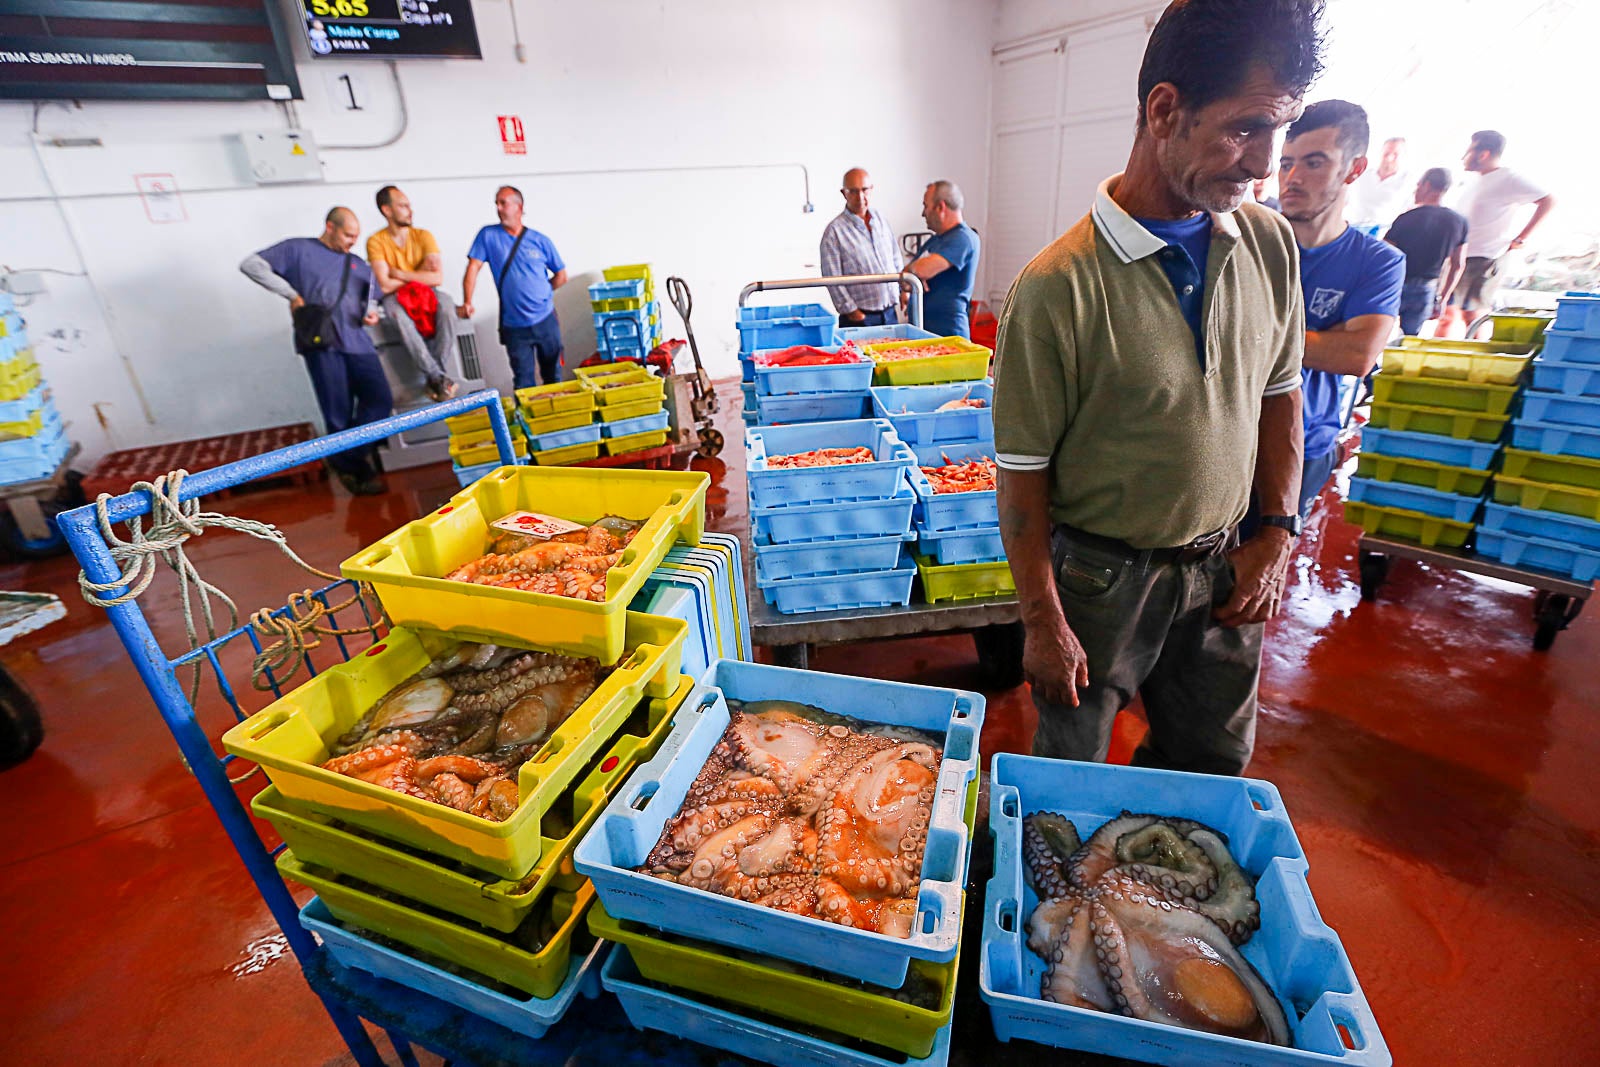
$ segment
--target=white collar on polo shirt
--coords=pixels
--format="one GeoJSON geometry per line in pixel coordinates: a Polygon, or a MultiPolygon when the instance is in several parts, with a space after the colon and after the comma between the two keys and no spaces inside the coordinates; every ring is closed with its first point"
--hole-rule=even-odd
{"type": "MultiPolygon", "coordinates": [[[[1167,246],[1167,242],[1153,234],[1122,208],[1112,197],[1112,191],[1123,175],[1119,173],[1108,178],[1099,185],[1091,212],[1094,223],[1105,237],[1113,250],[1124,263],[1130,263],[1158,253],[1167,246]]],[[[1238,239],[1239,234],[1238,224],[1231,213],[1214,213],[1210,213],[1213,227],[1230,238],[1238,239]]]]}

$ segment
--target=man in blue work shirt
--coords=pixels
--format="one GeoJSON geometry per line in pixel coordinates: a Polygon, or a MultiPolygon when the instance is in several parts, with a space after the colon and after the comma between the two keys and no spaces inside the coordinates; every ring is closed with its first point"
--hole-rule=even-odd
{"type": "Polygon", "coordinates": [[[1348,225],[1343,218],[1347,191],[1366,169],[1369,128],[1365,109],[1344,100],[1327,100],[1311,105],[1288,131],[1280,162],[1279,184],[1282,215],[1289,220],[1300,249],[1300,269],[1307,333],[1303,365],[1304,459],[1298,511],[1302,522],[1337,464],[1341,376],[1363,378],[1373,371],[1396,324],[1405,272],[1405,257],[1399,250],[1348,225]]]}
{"type": "Polygon", "coordinates": [[[559,321],[553,309],[553,291],[565,285],[569,277],[564,262],[549,237],[523,225],[523,195],[515,187],[504,186],[497,190],[495,202],[499,223],[479,230],[468,252],[469,261],[463,280],[463,300],[457,312],[461,318],[471,318],[474,312],[473,297],[478,272],[488,263],[499,295],[499,339],[507,351],[513,374],[514,388],[522,388],[559,381],[563,351],[559,321]]]}
{"type": "MultiPolygon", "coordinates": [[[[361,232],[358,218],[348,207],[335,207],[326,215],[323,235],[315,238],[289,238],[245,258],[239,269],[254,281],[287,300],[295,323],[295,346],[305,363],[328,434],[387,418],[393,411],[391,390],[372,341],[363,327],[377,322],[379,290],[369,266],[350,252],[361,232]]],[[[330,456],[327,462],[348,490],[357,495],[373,495],[385,492],[374,446],[365,446],[330,456]]]]}
{"type": "Polygon", "coordinates": [[[969,307],[980,251],[979,235],[964,223],[962,216],[964,197],[954,182],[941,180],[927,185],[923,199],[923,218],[934,234],[906,269],[923,280],[927,287],[924,305],[924,327],[937,335],[970,338],[969,307]]]}

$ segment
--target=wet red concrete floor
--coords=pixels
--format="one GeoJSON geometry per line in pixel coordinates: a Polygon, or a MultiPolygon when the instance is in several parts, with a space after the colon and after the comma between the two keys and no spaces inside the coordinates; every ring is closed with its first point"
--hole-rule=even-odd
{"type": "MultiPolygon", "coordinates": [[[[1600,974],[1600,821],[1594,767],[1600,764],[1600,621],[1585,615],[1544,655],[1530,650],[1532,593],[1522,588],[1398,562],[1378,603],[1360,603],[1355,567],[1356,530],[1339,519],[1336,488],[1327,492],[1302,546],[1285,612],[1268,630],[1258,748],[1249,772],[1278,784],[1311,862],[1310,881],[1324,919],[1339,932],[1398,1064],[1517,1065],[1589,1062],[1600,1032],[1588,1005],[1600,974]]],[[[0,652],[42,704],[48,737],[28,764],[0,773],[0,895],[1,1032],[9,1063],[334,1063],[344,1050],[195,785],[103,615],[78,599],[72,560],[0,567],[0,587],[54,592],[70,605],[68,618],[0,652]]],[[[276,522],[308,560],[326,568],[453,493],[447,468],[393,473],[388,497],[355,500],[332,488],[267,490],[216,502],[217,509],[276,522]]],[[[956,635],[827,648],[813,660],[818,669],[971,687],[978,677],[971,640],[956,635]]],[[[208,535],[190,553],[202,570],[250,610],[309,583],[240,536],[208,535]]],[[[1034,722],[1026,689],[990,694],[984,751],[1026,751],[1034,722]]],[[[730,476],[712,491],[713,526],[734,531],[744,523],[742,484],[730,476]]],[[[162,636],[181,644],[181,619],[168,581],[148,607],[162,636]]],[[[1136,713],[1120,719],[1113,757],[1125,759],[1143,732],[1136,713]]],[[[737,444],[711,466],[718,474],[743,467],[737,444]]],[[[229,720],[207,701],[202,714],[216,736],[229,720]]]]}

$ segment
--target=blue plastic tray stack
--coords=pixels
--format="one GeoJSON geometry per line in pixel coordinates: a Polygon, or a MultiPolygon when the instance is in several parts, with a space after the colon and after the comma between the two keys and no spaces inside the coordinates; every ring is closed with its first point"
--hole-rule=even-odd
{"type": "Polygon", "coordinates": [[[674,720],[673,729],[654,758],[633,772],[573,853],[576,871],[591,879],[606,916],[639,928],[613,949],[600,977],[633,1024],[783,1067],[831,1064],[849,1067],[944,1067],[949,1059],[953,997],[945,997],[943,1024],[897,1051],[861,1044],[850,1013],[809,1008],[804,997],[787,996],[782,1004],[765,1002],[768,992],[718,985],[698,976],[648,972],[645,946],[629,949],[641,936],[679,946],[688,938],[703,955],[723,955],[761,973],[764,987],[788,983],[834,986],[876,1017],[907,1008],[896,993],[910,993],[913,965],[939,967],[953,994],[960,940],[984,702],[980,694],[721,660],[713,665],[674,720]],[[845,711],[874,723],[912,728],[938,735],[943,752],[911,934],[903,938],[828,922],[685,886],[638,870],[688,795],[690,787],[730,723],[729,701],[796,701],[831,711],[845,711]]]}
{"type": "Polygon", "coordinates": [[[71,440],[66,436],[64,421],[55,406],[48,385],[43,382],[23,320],[17,312],[11,294],[0,292],[0,484],[12,484],[50,477],[62,463],[71,447],[71,440]]]}
{"type": "Polygon", "coordinates": [[[886,420],[864,419],[785,426],[749,427],[746,431],[746,464],[757,585],[773,608],[783,614],[908,604],[917,567],[904,548],[910,539],[914,492],[908,478],[915,469],[915,457],[886,420]],[[801,467],[769,467],[769,459],[824,449],[870,448],[875,458],[872,462],[801,467]]]}
{"type": "Polygon", "coordinates": [[[779,349],[796,345],[826,345],[832,342],[836,317],[821,303],[738,308],[736,323],[740,336],[739,360],[741,365],[744,400],[743,418],[746,425],[755,425],[758,418],[754,356],[757,351],[779,349]]]}
{"type": "Polygon", "coordinates": [[[1479,553],[1512,566],[1542,569],[1584,582],[1600,575],[1600,294],[1569,293],[1558,301],[1557,317],[1545,333],[1545,346],[1532,366],[1532,379],[1493,486],[1493,502],[1487,504],[1476,542],[1479,553]]]}
{"type": "Polygon", "coordinates": [[[697,548],[675,545],[648,579],[630,606],[630,610],[683,619],[690,625],[683,653],[683,673],[698,678],[717,659],[751,661],[753,657],[740,542],[736,536],[706,532],[697,548]]]}
{"type": "Polygon", "coordinates": [[[592,308],[597,350],[609,355],[611,359],[643,359],[657,341],[660,324],[660,306],[653,298],[653,283],[649,277],[603,281],[589,286],[588,291],[592,308]]]}

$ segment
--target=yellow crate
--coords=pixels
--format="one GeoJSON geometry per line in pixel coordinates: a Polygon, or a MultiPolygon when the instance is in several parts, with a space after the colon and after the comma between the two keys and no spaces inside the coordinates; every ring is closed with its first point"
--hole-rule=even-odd
{"type": "Polygon", "coordinates": [[[1472,522],[1462,522],[1414,511],[1346,501],[1344,505],[1345,521],[1361,527],[1366,533],[1415,542],[1429,547],[1440,546],[1462,548],[1474,527],[1472,522]]]}
{"type": "Polygon", "coordinates": [[[1370,453],[1359,453],[1357,475],[1382,481],[1416,485],[1444,492],[1475,497],[1484,491],[1490,476],[1489,471],[1444,464],[1423,460],[1370,453]]]}
{"type": "MultiPolygon", "coordinates": [[[[452,417],[445,420],[446,426],[452,435],[490,429],[488,408],[480,408],[459,416],[452,417]]],[[[508,419],[515,407],[515,401],[509,397],[501,397],[501,404],[508,419]]]]}
{"type": "Polygon", "coordinates": [[[609,404],[601,407],[598,413],[601,422],[606,423],[653,414],[663,409],[663,398],[648,397],[642,400],[626,403],[609,404]]]}
{"type": "Polygon", "coordinates": [[[875,358],[875,352],[890,349],[919,348],[934,346],[954,346],[962,350],[956,353],[878,363],[875,368],[872,383],[876,385],[910,385],[977,380],[988,376],[992,350],[957,336],[910,340],[894,340],[865,345],[862,350],[871,358],[875,358]]]}
{"type": "Polygon", "coordinates": [[[528,432],[536,436],[561,430],[577,428],[594,422],[594,407],[581,410],[556,413],[539,416],[531,415],[528,408],[523,408],[523,417],[527,424],[528,432]]]}
{"type": "Polygon", "coordinates": [[[1600,490],[1528,479],[1500,473],[1495,475],[1493,486],[1494,499],[1497,503],[1576,516],[1594,522],[1600,522],[1600,490]]]}
{"type": "MultiPolygon", "coordinates": [[[[492,427],[452,433],[449,438],[452,449],[465,449],[494,443],[494,435],[492,427]]],[[[514,442],[525,437],[522,426],[513,418],[508,423],[508,434],[514,442]]]]}
{"type": "Polygon", "coordinates": [[[1478,384],[1516,385],[1532,358],[1531,354],[1518,355],[1492,352],[1479,353],[1423,346],[1402,346],[1385,348],[1382,361],[1383,373],[1396,373],[1404,376],[1461,381],[1478,384]]]}
{"type": "Polygon", "coordinates": [[[649,285],[653,279],[653,269],[651,264],[647,263],[618,265],[606,268],[601,272],[605,281],[643,280],[649,285]]]}
{"type": "Polygon", "coordinates": [[[602,442],[606,455],[620,455],[658,447],[666,443],[668,430],[655,430],[605,439],[602,442]]]}
{"type": "Polygon", "coordinates": [[[670,696],[677,683],[687,622],[627,611],[625,637],[628,656],[518,771],[520,805],[507,821],[495,822],[322,768],[331,742],[350,729],[389,690],[464,640],[503,643],[544,650],[551,646],[528,636],[537,625],[502,633],[466,628],[448,630],[395,628],[368,651],[330,668],[228,731],[221,740],[227,752],[259,764],[284,797],[363,829],[507,878],[520,878],[533,868],[541,853],[541,819],[574,778],[618,730],[643,696],[670,696]]]}
{"type": "Polygon", "coordinates": [[[1503,450],[1503,470],[1505,475],[1541,482],[1573,486],[1593,490],[1600,490],[1600,460],[1576,456],[1550,454],[1508,447],[1503,450]]]}
{"type": "Polygon", "coordinates": [[[1533,353],[1540,345],[1533,342],[1498,341],[1489,339],[1469,339],[1431,338],[1406,336],[1401,339],[1400,348],[1419,348],[1477,354],[1499,354],[1522,355],[1533,353]]]}
{"type": "Polygon", "coordinates": [[[393,623],[443,629],[459,627],[518,633],[540,646],[615,663],[623,651],[624,609],[676,539],[698,546],[705,527],[708,474],[696,472],[506,466],[492,472],[459,493],[441,508],[406,525],[342,563],[344,577],[373,583],[393,623]],[[589,524],[609,515],[646,522],[608,574],[607,599],[599,602],[451,581],[443,576],[488,552],[492,521],[522,509],[589,524]]]}
{"type": "Polygon", "coordinates": [[[34,350],[30,347],[22,349],[12,358],[0,363],[0,401],[10,401],[20,399],[37,387],[41,380],[41,373],[34,355],[34,350]]]}
{"type": "Polygon", "coordinates": [[[586,384],[594,393],[602,409],[623,404],[637,404],[647,400],[655,400],[658,407],[665,401],[665,380],[639,367],[632,372],[616,373],[586,380],[586,384]]]}
{"type": "Polygon", "coordinates": [[[1371,407],[1371,425],[1378,428],[1434,434],[1462,440],[1469,439],[1484,442],[1498,441],[1510,419],[1506,414],[1497,416],[1464,411],[1457,409],[1407,405],[1374,401],[1371,407]]]}
{"type": "Polygon", "coordinates": [[[525,415],[531,418],[593,410],[595,405],[594,397],[585,389],[580,381],[566,381],[515,390],[515,396],[525,415]]]}
{"type": "Polygon", "coordinates": [[[600,445],[598,441],[565,446],[560,448],[539,450],[531,455],[531,462],[539,466],[552,467],[562,467],[597,458],[600,453],[600,445]]]}
{"type": "Polygon", "coordinates": [[[1498,342],[1525,343],[1540,343],[1545,329],[1554,318],[1554,312],[1529,311],[1524,313],[1508,312],[1490,314],[1492,339],[1498,342]]]}
{"type": "MultiPolygon", "coordinates": [[[[470,467],[498,460],[500,456],[498,446],[491,438],[487,444],[478,444],[461,447],[452,439],[448,452],[456,466],[470,467]]],[[[513,455],[519,458],[529,456],[528,443],[525,438],[518,436],[513,438],[513,455]]]]}
{"type": "Polygon", "coordinates": [[[19,440],[29,438],[37,435],[43,427],[45,419],[45,410],[41,408],[34,411],[27,419],[9,422],[0,422],[0,441],[19,440]]]}
{"type": "Polygon", "coordinates": [[[648,372],[642,364],[629,361],[615,361],[574,368],[574,374],[579,381],[588,382],[616,375],[635,375],[648,372]]]}

